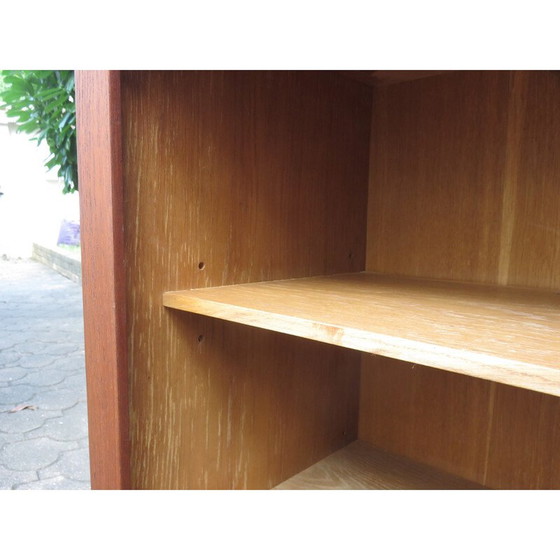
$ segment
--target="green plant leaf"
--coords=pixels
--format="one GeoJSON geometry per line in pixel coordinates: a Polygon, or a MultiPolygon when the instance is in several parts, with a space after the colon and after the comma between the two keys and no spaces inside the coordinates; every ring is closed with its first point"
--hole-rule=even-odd
{"type": "Polygon", "coordinates": [[[67,124],[68,120],[72,117],[72,113],[70,112],[66,112],[63,117],[58,126],[61,131],[66,124],[67,124]]]}
{"type": "Polygon", "coordinates": [[[76,145],[76,122],[74,100],[75,96],[74,75],[73,71],[64,70],[60,71],[15,71],[0,71],[3,88],[0,92],[1,107],[9,117],[17,119],[18,131],[35,135],[30,139],[39,144],[45,140],[51,153],[45,164],[48,170],[58,166],[58,174],[64,181],[63,192],[72,192],[78,189],[76,145]]]}
{"type": "Polygon", "coordinates": [[[61,92],[60,88],[56,88],[51,88],[43,90],[37,92],[37,96],[42,100],[45,101],[49,99],[54,96],[61,97],[61,92]]]}
{"type": "Polygon", "coordinates": [[[33,133],[37,131],[38,129],[37,124],[33,121],[32,121],[19,126],[18,127],[18,131],[29,133],[33,133]]]}

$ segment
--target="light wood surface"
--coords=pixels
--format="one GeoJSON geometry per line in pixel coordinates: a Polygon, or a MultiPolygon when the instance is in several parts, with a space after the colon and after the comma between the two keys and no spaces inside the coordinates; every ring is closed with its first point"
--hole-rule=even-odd
{"type": "MultiPolygon", "coordinates": [[[[133,488],[271,488],[358,438],[385,449],[494,488],[560,488],[560,399],[553,395],[558,387],[556,304],[546,304],[544,314],[534,300],[494,304],[483,298],[485,313],[475,312],[473,293],[457,307],[436,306],[424,289],[421,307],[414,297],[407,309],[408,324],[388,305],[386,327],[429,332],[429,339],[407,345],[387,343],[395,333],[380,332],[379,339],[398,359],[362,354],[348,349],[189,313],[162,307],[163,292],[362,271],[547,290],[560,291],[559,197],[560,165],[560,79],[553,72],[449,72],[413,80],[403,75],[368,76],[374,86],[373,107],[370,87],[335,72],[123,72],[121,86],[113,73],[84,73],[77,83],[81,168],[84,281],[92,482],[98,487],[128,487],[128,464],[133,488]],[[127,423],[130,418],[130,453],[128,457],[127,423]],[[453,374],[465,367],[470,376],[453,374]]],[[[339,326],[315,325],[311,315],[305,328],[333,345],[341,342],[339,326]]]]}
{"type": "Polygon", "coordinates": [[[500,250],[500,236],[502,213],[502,197],[508,118],[509,73],[455,72],[422,80],[376,89],[372,127],[367,259],[366,270],[394,274],[496,284],[500,250]]]}
{"type": "Polygon", "coordinates": [[[407,459],[379,450],[359,440],[336,452],[309,468],[277,486],[277,490],[430,490],[440,490],[483,489],[479,485],[407,459]]]}
{"type": "Polygon", "coordinates": [[[91,485],[93,489],[127,489],[130,485],[130,459],[128,425],[128,387],[126,327],[126,295],[124,257],[122,168],[120,114],[120,80],[118,72],[98,71],[81,71],[76,73],[77,138],[80,197],[83,301],[86,375],[87,383],[91,485]]]}
{"type": "Polygon", "coordinates": [[[374,274],[355,274],[250,284],[168,293],[164,294],[164,305],[174,308],[372,353],[475,376],[553,394],[560,395],[560,295],[552,293],[383,276],[374,274]]]}
{"type": "Polygon", "coordinates": [[[518,132],[515,141],[518,146],[514,172],[517,177],[512,194],[514,219],[506,271],[509,284],[545,288],[560,291],[560,199],[558,185],[560,181],[560,78],[559,72],[525,72],[515,81],[513,94],[521,98],[515,106],[518,132]]]}
{"type": "Polygon", "coordinates": [[[492,404],[493,410],[488,432],[488,457],[483,482],[492,488],[503,489],[560,489],[560,398],[507,386],[498,386],[492,404]]]}
{"type": "MultiPolygon", "coordinates": [[[[455,72],[409,83],[393,84],[376,90],[372,128],[370,192],[368,218],[367,271],[546,289],[560,291],[559,185],[560,179],[560,78],[554,72],[455,72]]],[[[360,413],[360,438],[390,450],[496,488],[560,488],[558,445],[559,398],[504,385],[467,378],[398,361],[366,356],[363,361],[360,413]]],[[[511,347],[523,352],[523,337],[514,336],[511,347]]]]}
{"type": "Polygon", "coordinates": [[[332,72],[124,72],[122,77],[126,255],[128,272],[127,309],[129,316],[130,404],[133,488],[270,488],[356,438],[360,358],[355,352],[166,309],[160,304],[163,291],[364,270],[371,98],[369,87],[332,72]]]}
{"type": "MultiPolygon", "coordinates": [[[[489,458],[489,428],[492,418],[493,391],[502,385],[488,381],[433,368],[378,356],[363,354],[358,438],[375,446],[473,481],[485,484],[485,472],[489,458]]],[[[515,435],[510,433],[507,441],[514,441],[515,435]]]]}
{"type": "Polygon", "coordinates": [[[394,274],[556,290],[560,288],[560,203],[557,186],[560,179],[560,77],[551,72],[449,72],[425,79],[376,89],[372,127],[367,257],[366,270],[394,274]]]}

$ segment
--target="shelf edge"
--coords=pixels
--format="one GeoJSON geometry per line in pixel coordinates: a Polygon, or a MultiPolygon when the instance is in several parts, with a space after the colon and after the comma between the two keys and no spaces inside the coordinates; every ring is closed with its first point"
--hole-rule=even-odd
{"type": "Polygon", "coordinates": [[[271,331],[334,345],[354,350],[396,359],[415,364],[441,369],[556,396],[560,396],[560,370],[476,352],[438,345],[337,325],[316,322],[311,320],[213,301],[198,297],[193,290],[164,292],[162,304],[166,307],[271,331]]]}

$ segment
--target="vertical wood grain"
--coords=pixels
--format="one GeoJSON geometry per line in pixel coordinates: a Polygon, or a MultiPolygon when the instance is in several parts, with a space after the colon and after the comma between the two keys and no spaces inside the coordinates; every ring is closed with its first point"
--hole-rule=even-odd
{"type": "Polygon", "coordinates": [[[376,92],[372,127],[371,170],[368,222],[367,270],[440,279],[495,283],[498,265],[503,174],[506,155],[505,138],[508,121],[507,103],[510,77],[507,72],[454,72],[440,76],[378,88],[376,92]]]}
{"type": "Polygon", "coordinates": [[[492,382],[378,356],[364,355],[361,387],[359,437],[382,448],[447,471],[470,480],[480,481],[483,477],[486,452],[483,443],[491,413],[488,405],[492,382]]]}
{"type": "Polygon", "coordinates": [[[365,240],[371,98],[369,87],[329,72],[132,72],[123,74],[124,166],[130,364],[132,463],[132,485],[136,488],[270,488],[356,438],[360,356],[356,353],[163,308],[163,291],[362,270],[365,265],[365,240]]]}
{"type": "Polygon", "coordinates": [[[76,77],[77,130],[80,200],[85,349],[91,476],[92,489],[124,489],[129,487],[129,469],[126,328],[126,307],[124,253],[120,109],[120,78],[118,72],[100,71],[79,71],[76,77]]]}
{"type": "Polygon", "coordinates": [[[560,172],[560,72],[523,72],[524,83],[520,93],[523,97],[519,104],[522,115],[522,127],[519,137],[519,158],[517,176],[518,185],[516,198],[514,227],[512,232],[511,253],[508,274],[508,284],[554,290],[560,290],[560,198],[559,194],[560,172]]]}
{"type": "Polygon", "coordinates": [[[435,278],[558,290],[560,274],[560,203],[556,188],[560,177],[560,78],[555,72],[455,72],[421,80],[376,88],[372,129],[370,190],[368,220],[367,270],[435,278]]]}
{"type": "MultiPolygon", "coordinates": [[[[377,89],[375,97],[372,133],[367,259],[367,270],[446,279],[556,290],[560,288],[560,103],[560,78],[553,72],[457,72],[377,89]]],[[[441,372],[413,375],[407,364],[383,362],[365,358],[363,363],[360,414],[360,435],[370,442],[443,468],[489,486],[503,488],[559,488],[558,422],[559,398],[441,372]]]]}
{"type": "Polygon", "coordinates": [[[490,426],[487,470],[483,483],[493,488],[504,489],[560,489],[560,398],[522,389],[499,385],[494,405],[494,420],[490,426]]]}
{"type": "Polygon", "coordinates": [[[507,146],[504,171],[503,191],[501,209],[501,226],[499,239],[499,257],[497,282],[504,285],[508,285],[511,256],[513,248],[513,235],[517,214],[516,209],[518,202],[518,193],[521,189],[520,180],[521,160],[523,156],[521,141],[526,113],[525,109],[526,101],[526,93],[528,77],[526,72],[511,72],[510,77],[511,90],[508,99],[508,122],[504,146],[507,146]]]}

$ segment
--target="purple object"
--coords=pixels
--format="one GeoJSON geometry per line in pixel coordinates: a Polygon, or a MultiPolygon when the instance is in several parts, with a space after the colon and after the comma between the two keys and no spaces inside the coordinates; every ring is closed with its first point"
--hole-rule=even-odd
{"type": "Polygon", "coordinates": [[[80,244],[80,226],[79,222],[73,221],[63,220],[61,224],[57,245],[61,244],[79,246],[80,244]]]}

